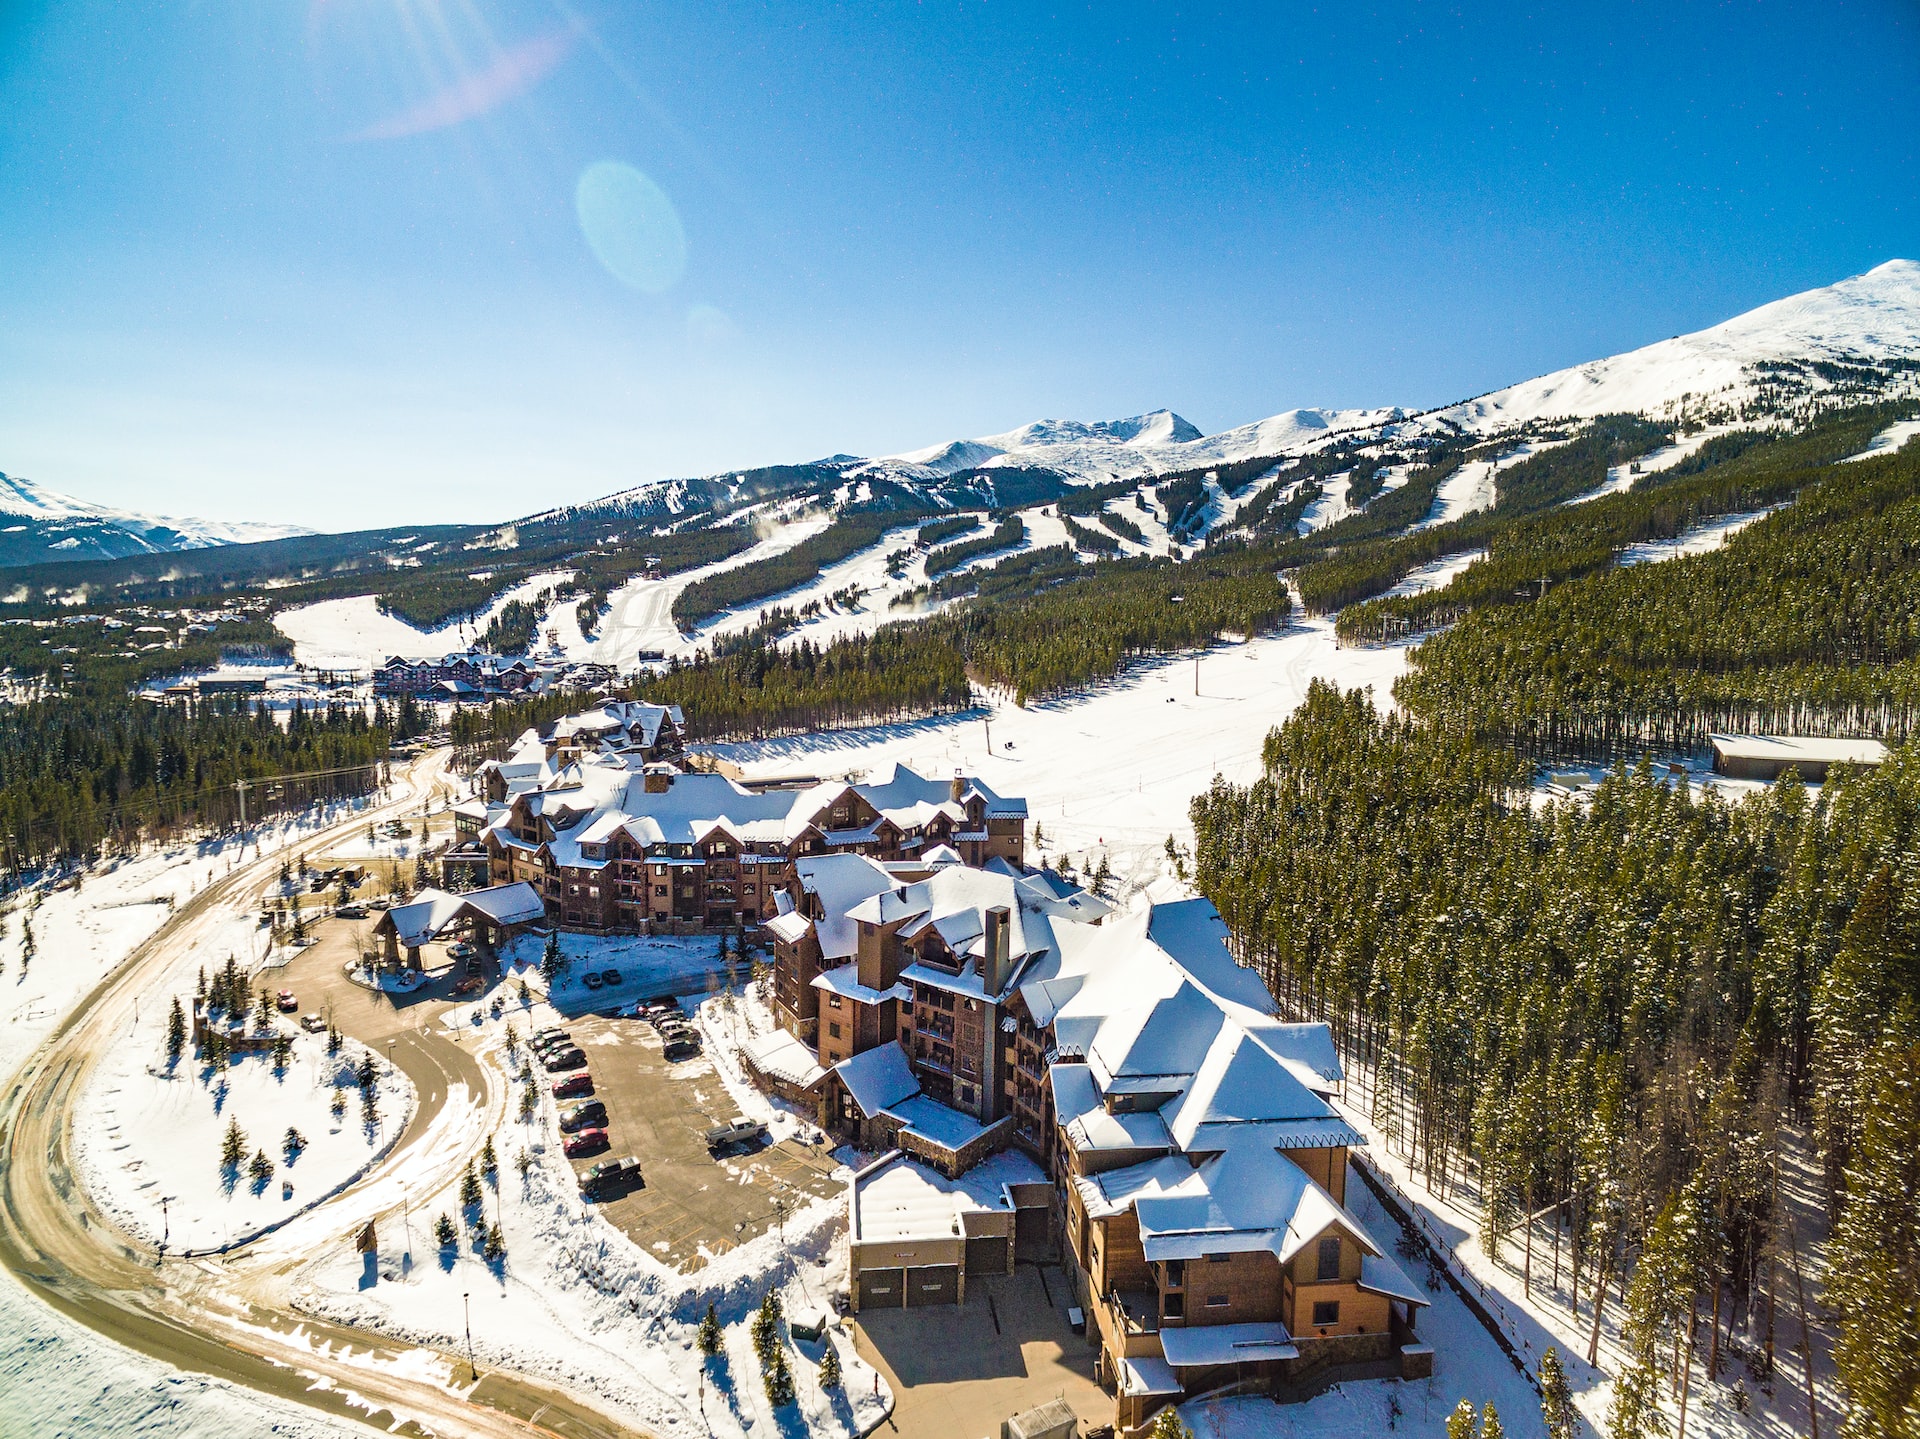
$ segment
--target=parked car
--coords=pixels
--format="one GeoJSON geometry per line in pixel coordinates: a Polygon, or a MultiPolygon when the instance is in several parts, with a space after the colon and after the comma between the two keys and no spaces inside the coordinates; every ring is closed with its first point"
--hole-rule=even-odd
{"type": "Polygon", "coordinates": [[[577,1158],[601,1152],[610,1146],[607,1131],[603,1128],[589,1128],[569,1137],[563,1144],[564,1153],[570,1158],[577,1158]]]}
{"type": "Polygon", "coordinates": [[[678,1024],[662,1027],[659,1032],[662,1039],[670,1044],[676,1041],[691,1042],[697,1046],[702,1043],[699,1031],[690,1025],[678,1024]]]}
{"type": "Polygon", "coordinates": [[[570,1040],[570,1033],[566,1029],[557,1027],[550,1027],[534,1032],[530,1037],[530,1042],[536,1045],[555,1040],[570,1040]]]}
{"type": "Polygon", "coordinates": [[[473,945],[464,941],[451,944],[447,950],[448,957],[455,960],[464,960],[476,955],[477,951],[473,945]]]}
{"type": "Polygon", "coordinates": [[[592,1166],[580,1176],[579,1186],[583,1194],[596,1198],[604,1198],[642,1185],[644,1181],[640,1161],[630,1156],[617,1160],[603,1161],[592,1166]]]}
{"type": "Polygon", "coordinates": [[[302,1015],[299,1022],[302,1029],[308,1032],[323,1032],[327,1027],[325,1019],[318,1011],[302,1015]]]}
{"type": "Polygon", "coordinates": [[[542,1054],[544,1066],[549,1073],[583,1068],[587,1062],[584,1053],[576,1047],[569,1047],[542,1054]]]}
{"type": "Polygon", "coordinates": [[[295,1012],[298,1008],[298,1002],[294,992],[282,988],[277,994],[276,1003],[280,1012],[287,1013],[295,1012]]]}
{"type": "Polygon", "coordinates": [[[710,1129],[705,1136],[707,1147],[714,1152],[758,1142],[767,1136],[768,1128],[764,1123],[743,1117],[737,1117],[727,1123],[710,1129]]]}
{"type": "Polygon", "coordinates": [[[701,1052],[700,1046],[696,1040],[684,1038],[669,1040],[665,1047],[664,1054],[666,1059],[674,1062],[696,1056],[701,1052]]]}
{"type": "Polygon", "coordinates": [[[556,1082],[552,1086],[552,1093],[556,1099],[576,1098],[594,1094],[594,1086],[591,1076],[585,1072],[578,1072],[556,1082]]]}
{"type": "Polygon", "coordinates": [[[363,904],[356,902],[338,906],[335,911],[336,917],[347,919],[365,919],[368,913],[367,907],[363,904]]]}
{"type": "Polygon", "coordinates": [[[608,1118],[605,1104],[597,1098],[574,1106],[563,1112],[559,1121],[562,1132],[571,1134],[588,1128],[604,1128],[608,1118]]]}

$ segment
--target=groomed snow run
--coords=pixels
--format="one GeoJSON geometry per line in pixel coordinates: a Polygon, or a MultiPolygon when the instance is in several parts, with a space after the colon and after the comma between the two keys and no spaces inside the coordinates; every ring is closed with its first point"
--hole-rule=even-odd
{"type": "Polygon", "coordinates": [[[1653,563],[1680,557],[1707,553],[1722,547],[1735,534],[1773,512],[1774,506],[1765,509],[1709,519],[1692,526],[1673,539],[1645,542],[1626,547],[1616,556],[1616,563],[1625,566],[1653,563]]]}
{"type": "Polygon", "coordinates": [[[382,612],[374,595],[355,596],[288,608],[275,617],[275,626],[293,642],[296,661],[316,668],[369,669],[390,657],[429,658],[468,648],[512,601],[532,602],[542,591],[560,586],[574,578],[571,569],[540,573],[497,594],[486,610],[472,620],[455,620],[431,630],[422,630],[398,616],[382,612]]]}
{"type": "Polygon", "coordinates": [[[1855,455],[1846,458],[1850,461],[1856,461],[1877,458],[1897,452],[1920,431],[1920,419],[1908,419],[1895,422],[1877,434],[1864,450],[1855,455]]]}

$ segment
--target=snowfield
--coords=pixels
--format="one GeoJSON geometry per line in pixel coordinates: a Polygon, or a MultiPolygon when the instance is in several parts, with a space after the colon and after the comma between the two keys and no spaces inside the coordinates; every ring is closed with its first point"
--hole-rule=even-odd
{"type": "Polygon", "coordinates": [[[471,620],[455,620],[431,630],[421,630],[400,617],[382,611],[374,595],[356,596],[289,608],[275,616],[275,626],[292,641],[297,662],[318,668],[368,669],[391,657],[430,658],[467,648],[512,601],[532,602],[541,592],[571,582],[574,571],[562,569],[538,574],[497,594],[484,612],[471,620]]]}
{"type": "Polygon", "coordinates": [[[329,1057],[326,1036],[295,1031],[291,1016],[280,1016],[280,1029],[297,1033],[290,1062],[282,1070],[267,1053],[240,1056],[224,1074],[194,1057],[190,1046],[176,1067],[165,1059],[165,1002],[143,1004],[138,1026],[97,1068],[74,1113],[76,1163],[91,1198],[123,1231],[151,1246],[166,1237],[170,1251],[222,1250],[287,1221],[355,1180],[390,1149],[404,1128],[413,1103],[412,1087],[401,1073],[376,1060],[377,1115],[364,1119],[354,1071],[367,1051],[349,1041],[329,1057]],[[218,1159],[228,1123],[240,1124],[249,1161],[257,1151],[267,1154],[274,1171],[264,1182],[249,1175],[246,1165],[224,1172],[218,1159]],[[282,1144],[289,1127],[298,1131],[306,1145],[290,1158],[282,1144]],[[346,1106],[338,1119],[329,1112],[337,1089],[346,1106]]]}

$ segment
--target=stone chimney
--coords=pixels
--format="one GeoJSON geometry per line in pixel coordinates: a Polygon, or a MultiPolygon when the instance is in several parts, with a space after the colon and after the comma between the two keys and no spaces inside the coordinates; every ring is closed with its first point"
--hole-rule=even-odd
{"type": "Polygon", "coordinates": [[[997,997],[1009,978],[1010,910],[1005,906],[992,906],[985,911],[985,958],[981,967],[983,987],[988,997],[997,997]]]}
{"type": "Polygon", "coordinates": [[[962,801],[965,788],[965,777],[960,771],[956,771],[950,782],[950,797],[953,803],[958,803],[962,801]]]}
{"type": "Polygon", "coordinates": [[[664,794],[669,792],[673,778],[672,771],[650,768],[645,772],[644,791],[648,794],[664,794]]]}

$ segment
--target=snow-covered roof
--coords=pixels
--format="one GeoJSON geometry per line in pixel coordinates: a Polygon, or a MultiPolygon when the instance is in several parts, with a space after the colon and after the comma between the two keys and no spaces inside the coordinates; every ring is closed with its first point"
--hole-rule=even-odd
{"type": "Polygon", "coordinates": [[[842,1082],[864,1115],[871,1118],[919,1093],[919,1085],[905,1051],[896,1043],[887,1042],[842,1061],[834,1066],[832,1071],[842,1082]]]}
{"type": "Polygon", "coordinates": [[[544,917],[545,907],[538,893],[530,884],[519,882],[455,895],[435,888],[422,889],[411,902],[391,908],[376,924],[376,933],[394,932],[400,944],[412,948],[432,941],[460,918],[478,919],[497,924],[527,923],[544,917]]]}
{"type": "Polygon", "coordinates": [[[824,961],[851,960],[857,948],[857,925],[850,912],[865,899],[893,888],[897,881],[880,865],[865,856],[846,854],[802,857],[795,862],[795,873],[804,892],[818,901],[823,916],[813,923],[824,961]]]}
{"type": "Polygon", "coordinates": [[[776,1028],[767,1034],[750,1036],[743,1045],[749,1062],[754,1069],[763,1075],[809,1088],[826,1074],[809,1048],[785,1030],[776,1028]]]}
{"type": "Polygon", "coordinates": [[[1298,1352],[1286,1327],[1278,1322],[1167,1327],[1160,1332],[1166,1363],[1174,1369],[1216,1366],[1244,1362],[1298,1358],[1298,1352]]]}
{"type": "Polygon", "coordinates": [[[911,990],[901,983],[886,990],[876,990],[859,982],[857,965],[848,963],[823,971],[813,979],[811,986],[826,993],[838,995],[866,1005],[876,1005],[888,999],[911,1001],[911,990]]]}
{"type": "Polygon", "coordinates": [[[1840,739],[1819,737],[1713,734],[1708,737],[1718,756],[1745,761],[1781,764],[1855,764],[1871,766],[1883,763],[1889,754],[1886,745],[1878,740],[1840,739]]]}
{"type": "Polygon", "coordinates": [[[854,1244],[895,1242],[963,1237],[963,1214],[976,1211],[1009,1213],[1014,1207],[1007,1191],[1012,1184],[1045,1183],[1045,1175],[1027,1157],[1010,1151],[994,1155],[955,1179],[946,1177],[895,1151],[856,1173],[850,1184],[849,1240],[854,1244]]]}
{"type": "Polygon", "coordinates": [[[917,1094],[907,1099],[888,1105],[885,1112],[902,1121],[909,1130],[938,1147],[957,1152],[983,1135],[986,1129],[970,1116],[941,1104],[923,1095],[917,1094]]]}

